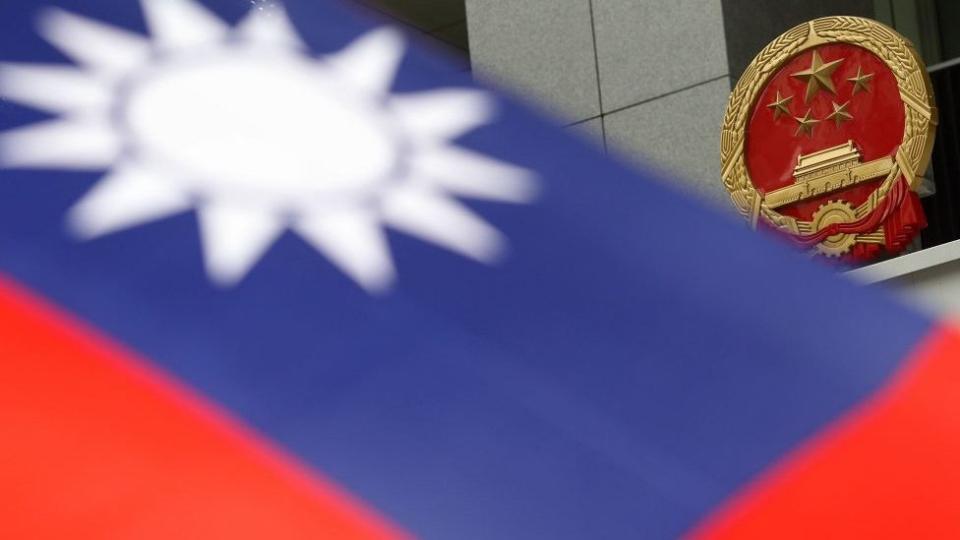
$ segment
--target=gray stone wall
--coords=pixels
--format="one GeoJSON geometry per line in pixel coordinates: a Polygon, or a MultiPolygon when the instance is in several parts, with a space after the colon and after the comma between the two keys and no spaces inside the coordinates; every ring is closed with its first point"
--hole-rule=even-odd
{"type": "Polygon", "coordinates": [[[719,180],[719,129],[730,88],[721,4],[721,0],[466,0],[471,59],[476,76],[491,79],[528,96],[569,126],[595,140],[612,155],[660,167],[680,178],[683,186],[710,201],[728,207],[727,196],[719,180]]]}

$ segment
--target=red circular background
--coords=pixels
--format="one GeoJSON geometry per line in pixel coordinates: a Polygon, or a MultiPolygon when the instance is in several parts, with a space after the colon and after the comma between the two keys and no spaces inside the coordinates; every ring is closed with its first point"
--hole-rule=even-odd
{"type": "MultiPolygon", "coordinates": [[[[767,83],[756,102],[747,127],[745,153],[747,168],[754,186],[763,193],[794,184],[793,172],[798,156],[842,144],[851,139],[860,152],[863,163],[888,155],[893,157],[902,141],[905,113],[895,76],[883,61],[865,49],[851,44],[839,43],[824,45],[804,51],[787,62],[767,83]],[[807,103],[803,102],[808,82],[791,74],[810,69],[814,49],[825,63],[843,59],[831,76],[837,94],[821,89],[807,103]],[[788,106],[791,114],[774,119],[774,111],[766,106],[775,100],[779,90],[781,97],[794,96],[788,106]],[[833,111],[832,102],[842,104],[849,101],[847,111],[854,117],[837,127],[832,119],[825,118],[833,111]],[[821,121],[813,127],[812,137],[802,133],[796,136],[798,122],[793,117],[803,117],[809,108],[812,117],[821,121]],[[868,91],[861,90],[853,95],[854,85],[848,79],[856,76],[859,66],[864,74],[873,74],[868,91]]],[[[808,221],[821,204],[841,197],[855,207],[863,203],[879,185],[880,179],[779,208],[778,213],[808,221]]]]}

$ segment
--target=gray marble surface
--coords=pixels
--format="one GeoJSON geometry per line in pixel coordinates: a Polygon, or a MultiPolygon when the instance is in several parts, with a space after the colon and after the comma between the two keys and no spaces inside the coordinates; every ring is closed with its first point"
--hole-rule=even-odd
{"type": "Polygon", "coordinates": [[[467,17],[472,65],[476,77],[505,85],[528,97],[540,107],[554,114],[567,123],[594,117],[600,113],[595,58],[588,0],[467,0],[467,17]]]}
{"type": "Polygon", "coordinates": [[[721,123],[730,90],[728,77],[723,78],[643,104],[608,115],[604,117],[607,145],[610,152],[628,160],[656,166],[674,175],[682,186],[721,208],[730,208],[729,197],[721,183],[719,150],[721,123]]]}
{"type": "Polygon", "coordinates": [[[601,87],[604,112],[612,111],[717,77],[727,73],[727,62],[722,14],[720,0],[592,0],[594,14],[601,87]]]}

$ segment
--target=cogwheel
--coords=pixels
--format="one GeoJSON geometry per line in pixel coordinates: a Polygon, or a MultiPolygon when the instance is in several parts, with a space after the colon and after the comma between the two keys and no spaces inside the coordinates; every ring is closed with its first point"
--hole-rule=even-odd
{"type": "MultiPolygon", "coordinates": [[[[834,223],[847,223],[855,220],[856,215],[850,204],[844,201],[829,201],[818,208],[812,219],[813,230],[818,231],[834,223]]],[[[856,234],[841,234],[827,237],[816,246],[815,250],[824,256],[833,257],[838,257],[848,252],[856,242],[856,234]]]]}

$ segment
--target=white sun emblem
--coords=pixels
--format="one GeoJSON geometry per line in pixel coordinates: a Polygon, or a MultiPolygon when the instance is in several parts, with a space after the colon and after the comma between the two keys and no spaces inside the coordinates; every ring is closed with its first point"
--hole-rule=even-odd
{"type": "Polygon", "coordinates": [[[532,201],[536,181],[526,170],[453,145],[451,140],[491,120],[493,101],[484,91],[452,88],[396,95],[389,92],[404,49],[401,36],[388,28],[370,32],[334,55],[312,58],[280,6],[254,10],[234,28],[191,0],[142,0],[152,39],[61,11],[47,11],[40,20],[41,35],[83,67],[4,63],[0,68],[0,95],[60,115],[57,119],[0,134],[0,162],[3,166],[110,170],[70,211],[66,219],[72,232],[86,240],[192,209],[197,210],[206,272],[219,285],[239,282],[285,230],[293,230],[367,291],[384,291],[395,281],[395,270],[383,227],[388,226],[481,262],[495,263],[506,242],[498,231],[455,199],[454,195],[516,203],[532,201]]]}

